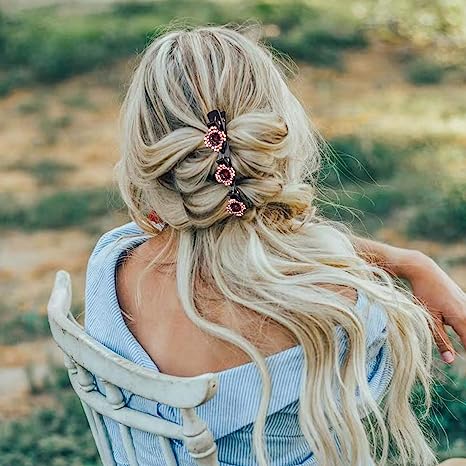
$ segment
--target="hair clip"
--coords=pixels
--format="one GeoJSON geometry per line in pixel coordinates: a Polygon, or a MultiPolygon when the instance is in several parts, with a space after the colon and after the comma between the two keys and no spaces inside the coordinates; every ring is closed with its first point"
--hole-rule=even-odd
{"type": "Polygon", "coordinates": [[[216,161],[218,165],[215,171],[214,177],[217,182],[230,187],[229,194],[230,199],[227,204],[226,209],[231,215],[242,216],[246,209],[246,205],[241,199],[240,194],[235,184],[236,173],[231,163],[231,159],[229,155],[229,147],[227,137],[225,111],[213,110],[207,114],[208,122],[208,131],[204,137],[204,144],[218,154],[216,161]]]}
{"type": "Polygon", "coordinates": [[[161,232],[167,224],[162,220],[161,219],[155,211],[151,211],[147,216],[148,221],[157,229],[161,232]]]}
{"type": "Polygon", "coordinates": [[[226,134],[226,127],[225,112],[223,111],[213,110],[207,114],[208,120],[208,131],[204,138],[204,142],[207,147],[218,153],[220,152],[224,153],[226,148],[227,135],[226,134]]]}
{"type": "Polygon", "coordinates": [[[241,200],[239,192],[236,186],[233,186],[229,193],[230,198],[227,204],[226,210],[227,210],[229,214],[237,216],[242,216],[246,208],[245,203],[241,200]]]}

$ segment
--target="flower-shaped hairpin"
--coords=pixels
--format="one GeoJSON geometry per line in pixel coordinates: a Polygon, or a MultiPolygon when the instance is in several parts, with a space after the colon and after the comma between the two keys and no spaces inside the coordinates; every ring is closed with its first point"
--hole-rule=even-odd
{"type": "Polygon", "coordinates": [[[215,152],[220,152],[226,140],[226,136],[225,132],[219,129],[215,126],[210,126],[208,131],[204,138],[204,142],[206,146],[210,148],[215,152]]]}
{"type": "Polygon", "coordinates": [[[232,188],[229,194],[230,198],[227,204],[226,211],[232,215],[238,216],[242,216],[246,209],[246,205],[241,201],[239,193],[236,187],[232,188]]]}
{"type": "Polygon", "coordinates": [[[217,166],[214,177],[216,181],[230,187],[229,196],[230,198],[227,204],[226,211],[232,215],[238,216],[242,216],[246,209],[246,205],[241,199],[240,194],[235,184],[235,178],[236,174],[234,169],[231,164],[231,160],[229,156],[229,150],[227,137],[225,111],[213,110],[207,114],[208,120],[208,131],[204,137],[204,142],[206,146],[214,151],[217,155],[217,166]]]}

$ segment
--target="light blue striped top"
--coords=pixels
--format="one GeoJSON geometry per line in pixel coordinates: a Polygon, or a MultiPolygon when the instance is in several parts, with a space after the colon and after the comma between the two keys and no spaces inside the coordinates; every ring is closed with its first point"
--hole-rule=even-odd
{"type": "MultiPolygon", "coordinates": [[[[117,354],[143,367],[158,371],[157,367],[129,330],[123,319],[117,298],[115,279],[116,268],[124,259],[127,252],[144,242],[148,236],[138,237],[130,236],[143,233],[135,223],[128,223],[103,235],[98,242],[89,260],[86,279],[85,328],[90,335],[117,354]]],[[[217,444],[220,465],[252,466],[257,464],[254,458],[252,444],[252,430],[261,395],[261,383],[259,374],[253,362],[219,372],[219,387],[216,396],[196,411],[204,419],[212,432],[217,444]]],[[[271,466],[317,465],[316,461],[299,427],[298,418],[298,404],[303,357],[301,346],[296,346],[268,357],[267,361],[272,381],[272,396],[265,428],[265,436],[271,466]]],[[[380,400],[392,376],[392,366],[386,338],[386,315],[382,307],[368,301],[364,294],[359,293],[354,312],[362,314],[366,327],[368,356],[367,363],[367,374],[370,388],[375,398],[380,400]]],[[[134,430],[133,435],[140,466],[164,466],[164,461],[158,442],[152,435],[134,430]]],[[[124,392],[129,407],[181,424],[180,411],[163,404],[154,402],[124,392]]],[[[129,465],[117,426],[111,419],[105,419],[117,466],[129,465]]],[[[172,439],[171,445],[179,465],[194,465],[182,443],[172,439]]]]}

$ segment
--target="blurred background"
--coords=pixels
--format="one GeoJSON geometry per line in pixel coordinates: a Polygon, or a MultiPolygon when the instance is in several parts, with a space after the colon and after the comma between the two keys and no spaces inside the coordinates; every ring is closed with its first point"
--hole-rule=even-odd
{"type": "MultiPolygon", "coordinates": [[[[359,232],[401,246],[417,248],[431,255],[465,289],[466,285],[466,5],[465,0],[428,0],[190,1],[121,2],[109,0],[94,1],[0,0],[0,466],[97,466],[96,450],[78,401],[70,392],[59,355],[50,338],[45,309],[56,270],[63,268],[71,272],[74,282],[74,313],[82,313],[84,273],[89,254],[100,234],[128,219],[113,185],[112,168],[118,157],[118,111],[138,54],[168,24],[226,24],[252,20],[262,24],[264,41],[297,63],[291,86],[313,118],[314,123],[327,142],[321,178],[323,189],[320,206],[329,217],[347,222],[359,232]]],[[[441,458],[466,455],[466,365],[462,349],[455,367],[448,369],[439,362],[434,387],[434,408],[425,425],[434,432],[434,446],[441,458]]]]}

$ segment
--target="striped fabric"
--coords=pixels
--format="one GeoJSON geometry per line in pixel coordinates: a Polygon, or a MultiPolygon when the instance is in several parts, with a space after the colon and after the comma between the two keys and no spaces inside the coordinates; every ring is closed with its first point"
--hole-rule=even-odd
{"type": "MultiPolygon", "coordinates": [[[[90,335],[117,354],[143,367],[158,371],[157,367],[126,326],[118,303],[115,284],[115,271],[128,251],[145,241],[148,236],[133,236],[144,234],[135,223],[129,223],[104,234],[97,244],[89,260],[86,279],[85,328],[90,335]]],[[[252,444],[252,430],[261,395],[261,384],[259,375],[253,362],[219,372],[219,388],[216,396],[196,411],[205,420],[216,440],[220,465],[251,466],[258,464],[254,459],[252,444]]],[[[300,430],[298,420],[298,404],[303,357],[302,348],[297,346],[267,357],[267,361],[272,381],[272,396],[265,429],[265,435],[271,466],[316,465],[316,461],[300,430]]],[[[368,356],[367,369],[369,384],[375,398],[380,399],[391,378],[392,367],[386,339],[386,315],[380,306],[369,302],[363,294],[359,292],[355,311],[361,314],[366,325],[368,356]]],[[[133,435],[139,462],[143,466],[163,466],[164,462],[158,442],[152,434],[134,431],[133,435]]],[[[178,410],[163,404],[150,401],[124,391],[129,407],[181,424],[181,418],[178,410]]],[[[105,418],[115,458],[118,466],[128,465],[117,423],[105,418]]],[[[171,444],[179,465],[194,465],[180,441],[172,440],[171,444]]],[[[340,334],[343,342],[341,356],[344,352],[344,337],[340,334]]]]}

